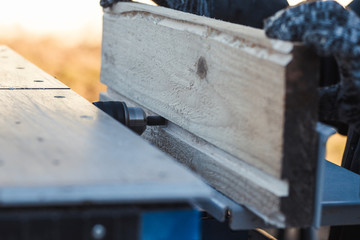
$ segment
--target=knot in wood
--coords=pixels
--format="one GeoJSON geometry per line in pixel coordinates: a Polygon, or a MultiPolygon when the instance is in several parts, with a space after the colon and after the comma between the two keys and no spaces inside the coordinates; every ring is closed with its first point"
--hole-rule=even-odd
{"type": "Polygon", "coordinates": [[[204,57],[200,57],[197,64],[197,75],[202,79],[206,78],[208,69],[207,63],[205,58],[204,57]]]}

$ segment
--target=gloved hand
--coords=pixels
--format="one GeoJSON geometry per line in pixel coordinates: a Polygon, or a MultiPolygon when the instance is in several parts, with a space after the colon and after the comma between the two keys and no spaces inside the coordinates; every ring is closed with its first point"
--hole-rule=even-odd
{"type": "Polygon", "coordinates": [[[348,124],[360,133],[360,19],[353,11],[344,9],[343,7],[334,1],[320,1],[316,2],[309,2],[277,12],[276,14],[265,21],[265,32],[268,37],[273,38],[290,41],[299,41],[312,48],[321,56],[334,56],[338,64],[340,72],[340,82],[334,86],[324,87],[319,89],[319,117],[321,121],[329,121],[342,122],[348,124]]]}
{"type": "MultiPolygon", "coordinates": [[[[287,0],[210,0],[153,0],[157,5],[181,11],[209,17],[258,28],[263,28],[263,20],[277,11],[288,6],[287,0]]],[[[105,8],[110,7],[117,2],[128,2],[132,0],[101,0],[100,5],[105,8]]]]}

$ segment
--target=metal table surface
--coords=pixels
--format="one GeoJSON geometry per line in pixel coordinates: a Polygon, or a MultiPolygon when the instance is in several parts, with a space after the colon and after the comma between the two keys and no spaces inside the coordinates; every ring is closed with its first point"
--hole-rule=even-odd
{"type": "MultiPolygon", "coordinates": [[[[336,132],[331,128],[322,124],[318,124],[319,140],[319,144],[317,180],[316,208],[315,206],[313,229],[322,226],[349,225],[360,224],[360,175],[354,173],[350,171],[325,160],[325,148],[328,138],[336,132]]],[[[204,209],[219,221],[223,222],[229,217],[230,228],[234,230],[241,230],[259,228],[277,228],[267,222],[265,218],[255,211],[244,206],[238,204],[220,193],[216,192],[211,198],[198,202],[198,205],[204,209]]]]}
{"type": "Polygon", "coordinates": [[[322,218],[321,225],[345,225],[360,224],[360,175],[354,173],[348,170],[327,161],[326,160],[325,169],[325,173],[323,193],[322,204],[322,218]]]}

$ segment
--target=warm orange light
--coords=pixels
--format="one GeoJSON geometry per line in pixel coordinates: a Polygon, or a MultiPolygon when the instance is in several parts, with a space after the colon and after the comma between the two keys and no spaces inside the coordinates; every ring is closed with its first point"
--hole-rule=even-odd
{"type": "Polygon", "coordinates": [[[326,159],[329,161],[334,163],[338,165],[341,165],[343,153],[345,148],[347,139],[346,137],[339,134],[334,134],[336,135],[331,136],[328,141],[326,145],[326,159]]]}

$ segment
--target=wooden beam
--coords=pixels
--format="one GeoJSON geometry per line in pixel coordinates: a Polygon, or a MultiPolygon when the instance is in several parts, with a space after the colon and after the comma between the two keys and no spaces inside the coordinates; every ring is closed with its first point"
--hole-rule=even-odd
{"type": "MultiPolygon", "coordinates": [[[[204,144],[208,144],[216,147],[238,161],[243,162],[276,179],[289,182],[289,192],[287,197],[278,197],[278,210],[275,218],[270,212],[262,212],[270,218],[283,220],[284,225],[311,225],[314,200],[317,139],[317,135],[315,130],[317,117],[317,59],[311,52],[292,43],[267,39],[263,31],[168,9],[132,3],[118,3],[104,11],[104,18],[101,81],[114,91],[131,100],[166,118],[184,130],[203,140],[204,144]]],[[[225,177],[227,173],[221,163],[212,169],[214,173],[212,177],[204,170],[199,172],[213,185],[229,196],[241,195],[241,187],[237,190],[236,180],[242,181],[243,175],[241,171],[231,181],[225,177]]],[[[234,197],[236,201],[243,203],[252,203],[244,200],[246,196],[234,197]]],[[[171,145],[174,140],[172,136],[162,144],[171,145]]],[[[264,211],[259,202],[250,206],[264,211]]],[[[200,157],[197,164],[210,165],[200,157]]],[[[261,192],[257,192],[259,198],[265,197],[261,192]]],[[[162,132],[161,137],[166,138],[162,132]]]]}
{"type": "MultiPolygon", "coordinates": [[[[185,165],[195,172],[199,173],[202,178],[219,191],[224,193],[236,201],[256,209],[258,214],[269,223],[280,227],[284,227],[284,216],[281,212],[280,207],[280,198],[289,196],[289,185],[287,181],[280,180],[264,172],[245,162],[238,159],[180,127],[169,121],[167,127],[148,127],[142,135],[143,138],[147,140],[185,165]]],[[[108,93],[101,93],[100,101],[125,101],[128,106],[142,107],[148,115],[154,115],[153,112],[108,88],[108,93]]]]}

